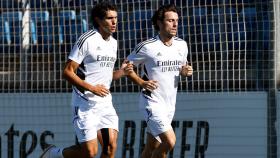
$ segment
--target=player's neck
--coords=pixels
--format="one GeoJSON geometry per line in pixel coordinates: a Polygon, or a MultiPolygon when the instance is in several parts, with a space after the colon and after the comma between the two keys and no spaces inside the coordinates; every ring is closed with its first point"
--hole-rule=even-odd
{"type": "Polygon", "coordinates": [[[169,37],[159,34],[159,37],[163,44],[167,46],[171,46],[173,41],[173,37],[171,36],[169,37]]]}
{"type": "Polygon", "coordinates": [[[110,39],[111,34],[104,31],[102,29],[98,29],[98,31],[104,40],[107,41],[110,39]]]}
{"type": "Polygon", "coordinates": [[[101,34],[102,38],[106,41],[109,41],[110,37],[111,34],[106,33],[102,33],[104,34],[101,34]]]}

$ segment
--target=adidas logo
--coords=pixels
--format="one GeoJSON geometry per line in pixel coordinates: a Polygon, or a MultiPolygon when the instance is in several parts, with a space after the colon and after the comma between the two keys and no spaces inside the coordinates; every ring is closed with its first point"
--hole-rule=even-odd
{"type": "Polygon", "coordinates": [[[101,50],[101,48],[99,46],[95,49],[97,50],[101,50]]]}
{"type": "Polygon", "coordinates": [[[159,52],[158,51],[157,56],[161,56],[163,55],[159,52]]]}

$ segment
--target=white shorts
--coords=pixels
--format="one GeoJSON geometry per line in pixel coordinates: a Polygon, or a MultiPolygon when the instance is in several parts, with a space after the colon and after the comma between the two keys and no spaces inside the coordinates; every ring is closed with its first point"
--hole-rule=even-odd
{"type": "Polygon", "coordinates": [[[140,103],[139,107],[144,116],[144,118],[147,124],[147,132],[153,135],[156,139],[160,141],[158,135],[172,129],[171,123],[175,112],[175,110],[167,108],[167,106],[163,103],[156,102],[147,98],[146,98],[141,95],[140,96],[140,103]]]}
{"type": "Polygon", "coordinates": [[[114,108],[112,104],[112,102],[104,102],[102,103],[97,103],[93,106],[72,106],[73,122],[74,128],[79,142],[84,142],[92,140],[97,138],[97,131],[103,128],[109,128],[114,129],[118,131],[118,117],[114,108]]]}

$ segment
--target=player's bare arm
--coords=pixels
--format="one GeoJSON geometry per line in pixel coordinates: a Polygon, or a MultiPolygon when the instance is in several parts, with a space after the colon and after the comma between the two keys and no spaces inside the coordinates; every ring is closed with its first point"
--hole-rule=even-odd
{"type": "Polygon", "coordinates": [[[193,70],[192,66],[188,65],[183,65],[185,66],[182,66],[180,73],[180,75],[184,76],[182,77],[187,77],[192,75],[193,74],[193,70]]]}
{"type": "Polygon", "coordinates": [[[129,71],[131,72],[127,75],[129,79],[138,85],[147,90],[151,91],[155,90],[158,86],[158,85],[157,81],[153,80],[151,80],[145,81],[136,74],[135,71],[129,71]]]}
{"type": "Polygon", "coordinates": [[[90,91],[96,95],[101,96],[105,96],[111,92],[103,85],[94,85],[96,86],[91,85],[83,80],[80,79],[75,73],[79,66],[79,64],[74,61],[70,60],[68,60],[65,66],[63,73],[64,78],[70,82],[73,85],[88,91],[90,91]]]}

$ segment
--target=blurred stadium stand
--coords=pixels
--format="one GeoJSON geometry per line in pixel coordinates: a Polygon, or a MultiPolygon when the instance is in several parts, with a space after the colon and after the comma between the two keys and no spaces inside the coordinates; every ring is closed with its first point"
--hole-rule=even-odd
{"type": "MultiPolygon", "coordinates": [[[[186,40],[189,46],[190,54],[190,58],[196,71],[193,78],[192,87],[185,85],[180,87],[189,87],[196,90],[201,89],[200,85],[203,84],[203,90],[208,89],[223,89],[221,85],[226,84],[229,89],[234,89],[234,85],[230,85],[228,78],[227,72],[223,73],[225,66],[232,65],[238,61],[240,67],[234,71],[245,71],[245,69],[253,69],[256,65],[260,70],[265,71],[265,69],[259,61],[254,64],[253,60],[264,58],[268,61],[268,56],[263,53],[271,49],[271,32],[270,34],[271,24],[268,4],[266,1],[257,3],[252,0],[237,0],[233,2],[229,0],[219,1],[208,0],[202,1],[186,0],[188,1],[180,1],[181,9],[181,18],[179,22],[178,36],[186,40]],[[210,73],[215,73],[215,80],[211,76],[203,73],[206,69],[210,73]],[[240,63],[246,61],[247,64],[240,64],[240,63]],[[216,73],[218,69],[221,73],[216,73]],[[214,83],[210,83],[212,79],[214,83]]],[[[27,0],[30,4],[30,48],[28,51],[30,60],[39,65],[40,62],[52,63],[56,66],[49,66],[45,67],[45,73],[50,73],[54,70],[55,77],[49,79],[50,84],[54,81],[53,87],[50,91],[67,91],[71,90],[70,86],[61,78],[61,70],[74,43],[80,35],[92,27],[89,15],[91,7],[98,1],[84,0],[27,0]]],[[[131,0],[127,1],[119,1],[118,31],[114,36],[119,39],[119,57],[122,59],[126,57],[138,43],[155,35],[150,18],[158,4],[170,1],[140,1],[131,0]]],[[[13,56],[17,53],[23,52],[22,47],[22,19],[26,4],[21,0],[1,0],[0,3],[1,10],[0,15],[0,48],[2,56],[0,60],[13,60],[15,65],[19,65],[18,60],[7,56],[13,56]]],[[[246,84],[250,84],[252,89],[266,89],[265,72],[260,72],[263,74],[256,77],[250,73],[246,84]]],[[[127,87],[124,89],[115,88],[114,91],[128,91],[127,87]]],[[[121,87],[122,82],[128,81],[121,81],[114,86],[121,87]]],[[[40,82],[46,82],[39,80],[33,80],[33,84],[40,82]]],[[[247,85],[238,85],[245,90],[247,85]]],[[[1,67],[7,67],[8,63],[3,63],[1,67]]],[[[241,82],[241,80],[231,79],[235,82],[241,82]]],[[[35,73],[30,69],[28,73],[35,73]]],[[[12,69],[19,70],[17,67],[12,69]]],[[[243,78],[239,76],[237,78],[243,78]]]]}
{"type": "Polygon", "coordinates": [[[61,47],[60,51],[65,52],[70,52],[73,45],[79,36],[80,35],[82,34],[82,23],[78,17],[77,19],[76,12],[73,10],[61,10],[59,13],[59,43],[61,47]]]}
{"type": "Polygon", "coordinates": [[[1,10],[5,12],[9,10],[16,9],[18,9],[22,7],[21,4],[22,6],[21,0],[1,0],[0,2],[0,6],[1,10]]]}

